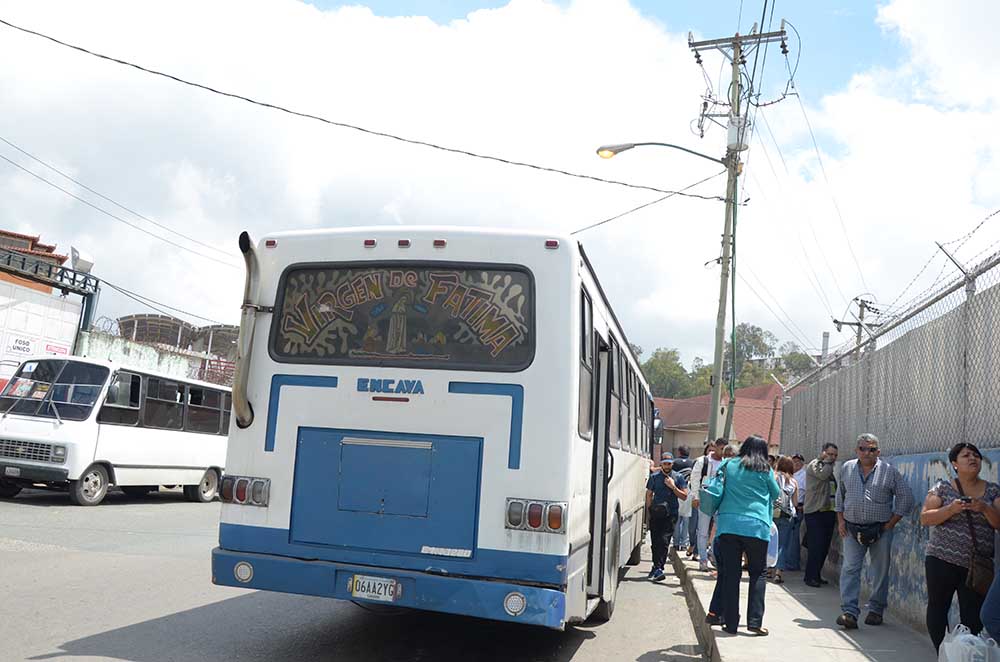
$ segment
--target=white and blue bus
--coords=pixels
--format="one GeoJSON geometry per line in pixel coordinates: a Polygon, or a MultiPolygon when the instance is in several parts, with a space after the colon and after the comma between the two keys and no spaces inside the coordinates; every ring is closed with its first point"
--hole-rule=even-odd
{"type": "Polygon", "coordinates": [[[568,237],[462,228],[394,227],[292,232],[269,235],[254,246],[245,232],[239,239],[247,271],[226,475],[223,481],[219,546],[212,552],[215,584],[332,597],[560,628],[591,617],[611,618],[623,565],[638,563],[653,424],[652,398],[637,361],[581,246],[568,237]]]}

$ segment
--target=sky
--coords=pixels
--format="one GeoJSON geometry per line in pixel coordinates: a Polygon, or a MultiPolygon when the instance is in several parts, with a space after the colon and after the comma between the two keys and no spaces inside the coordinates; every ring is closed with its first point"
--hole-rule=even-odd
{"type": "MultiPolygon", "coordinates": [[[[673,149],[639,148],[605,161],[594,154],[600,144],[657,140],[722,157],[727,133],[709,123],[703,137],[693,132],[704,96],[724,97],[728,81],[721,54],[705,51],[701,69],[687,45],[689,31],[699,40],[748,33],[764,8],[763,1],[514,0],[507,2],[385,0],[349,4],[327,0],[95,1],[0,2],[0,19],[106,54],[228,91],[351,124],[463,149],[666,190],[677,190],[721,172],[721,167],[673,149]]],[[[110,63],[0,25],[0,156],[115,215],[117,221],[0,159],[0,227],[40,236],[63,251],[75,246],[94,257],[94,273],[108,282],[154,299],[194,323],[237,322],[242,282],[235,239],[244,228],[256,237],[277,230],[375,224],[446,224],[573,231],[650,202],[662,194],[509,166],[405,144],[269,110],[110,63]],[[107,198],[101,198],[26,155],[53,166],[107,198]]],[[[736,239],[736,322],[752,322],[804,347],[819,347],[823,331],[831,331],[834,345],[850,340],[830,319],[848,317],[851,299],[863,294],[891,314],[958,273],[933,243],[946,241],[959,260],[973,265],[998,248],[1000,215],[964,237],[1000,205],[1000,133],[996,129],[1000,76],[989,27],[1000,23],[1000,4],[987,0],[788,3],[768,4],[767,24],[789,20],[788,60],[774,44],[755,80],[756,108],[742,175],[736,239]]],[[[686,364],[712,354],[724,205],[717,201],[676,196],[579,234],[630,339],[645,349],[677,348],[686,364]]],[[[97,314],[109,317],[152,310],[105,286],[97,314]]],[[[710,197],[724,194],[725,176],[717,176],[689,191],[710,197]]]]}

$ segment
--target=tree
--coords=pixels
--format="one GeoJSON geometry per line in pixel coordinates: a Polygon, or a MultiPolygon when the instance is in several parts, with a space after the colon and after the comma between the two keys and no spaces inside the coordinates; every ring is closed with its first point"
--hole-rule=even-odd
{"type": "Polygon", "coordinates": [[[678,350],[672,349],[658,348],[646,362],[641,365],[655,397],[676,398],[684,398],[690,395],[690,382],[688,374],[680,360],[678,350]]]}
{"type": "Polygon", "coordinates": [[[635,343],[629,343],[629,344],[632,351],[635,355],[637,360],[640,358],[643,353],[643,348],[635,343]]]}
{"type": "MultiPolygon", "coordinates": [[[[735,332],[735,348],[736,382],[738,387],[763,383],[760,374],[763,370],[763,376],[767,379],[766,360],[775,357],[777,339],[774,334],[755,325],[745,322],[737,325],[735,332]],[[742,376],[743,372],[748,370],[752,371],[746,377],[742,376]]],[[[727,340],[724,348],[723,367],[723,372],[727,377],[731,374],[733,362],[733,344],[727,340]]]]}
{"type": "Polygon", "coordinates": [[[689,391],[691,396],[696,396],[710,393],[711,387],[712,365],[706,364],[701,357],[696,357],[693,362],[689,374],[689,391]]]}
{"type": "Polygon", "coordinates": [[[787,383],[803,377],[814,369],[816,365],[812,357],[808,354],[802,351],[796,343],[792,342],[788,342],[781,346],[781,371],[783,375],[783,380],[787,383]]]}

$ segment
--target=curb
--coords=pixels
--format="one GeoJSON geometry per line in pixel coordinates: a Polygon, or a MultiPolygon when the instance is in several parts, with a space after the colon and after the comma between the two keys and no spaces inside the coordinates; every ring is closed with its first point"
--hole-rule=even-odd
{"type": "Polygon", "coordinates": [[[702,604],[697,592],[693,587],[689,575],[690,570],[676,551],[671,551],[670,558],[676,574],[680,580],[685,593],[686,599],[696,635],[708,659],[712,662],[723,662],[716,642],[715,633],[705,621],[707,613],[707,606],[702,604]]]}

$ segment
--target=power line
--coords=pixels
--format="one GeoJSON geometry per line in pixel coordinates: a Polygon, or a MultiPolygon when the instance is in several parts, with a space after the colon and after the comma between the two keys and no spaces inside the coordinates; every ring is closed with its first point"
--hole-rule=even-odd
{"type": "Polygon", "coordinates": [[[767,287],[759,276],[748,267],[743,267],[757,282],[764,291],[772,300],[778,309],[799,333],[794,336],[802,343],[804,347],[812,347],[808,341],[809,335],[799,327],[794,320],[781,305],[779,301],[767,287]]]}
{"type": "Polygon", "coordinates": [[[234,269],[239,269],[236,265],[199,252],[166,238],[153,233],[146,229],[116,215],[96,205],[30,170],[1,154],[0,158],[10,164],[35,178],[107,216],[157,239],[200,257],[210,260],[234,269]]]}
{"type": "Polygon", "coordinates": [[[809,349],[809,344],[801,340],[798,336],[795,331],[790,328],[774,311],[771,307],[749,282],[743,276],[741,272],[738,272],[737,275],[740,279],[761,302],[768,310],[777,322],[778,321],[786,330],[791,336],[803,344],[803,348],[809,349]]]}
{"type": "Polygon", "coordinates": [[[233,254],[175,230],[121,204],[109,197],[97,191],[34,155],[0,135],[0,140],[21,153],[47,168],[53,171],[84,189],[125,211],[160,228],[201,246],[232,257],[238,257],[233,254]]]}
{"type": "Polygon", "coordinates": [[[408,138],[398,135],[333,120],[316,115],[291,109],[280,105],[258,100],[239,94],[219,89],[113,57],[95,52],[36,31],[16,25],[0,18],[0,23],[21,32],[42,38],[56,44],[88,55],[219,95],[243,101],[251,104],[303,118],[318,121],[326,124],[396,141],[469,157],[581,179],[630,188],[716,201],[726,201],[722,196],[704,196],[603,178],[591,175],[586,175],[563,170],[442,145],[426,141],[408,138]]]}
{"type": "Polygon", "coordinates": [[[571,232],[570,234],[573,235],[589,230],[613,221],[638,211],[645,208],[662,202],[689,189],[699,185],[726,173],[724,170],[685,187],[679,191],[648,202],[614,216],[571,232]]]}
{"type": "Polygon", "coordinates": [[[858,271],[864,289],[869,289],[867,284],[859,261],[855,253],[847,228],[831,185],[829,181],[817,142],[803,102],[800,94],[795,94],[796,97],[806,123],[822,174],[847,244],[848,249],[858,271]]]}
{"type": "Polygon", "coordinates": [[[102,282],[125,296],[138,302],[169,317],[177,317],[157,307],[160,306],[191,317],[207,321],[216,324],[222,324],[222,322],[203,316],[183,310],[137,293],[114,284],[102,278],[102,282]]]}

